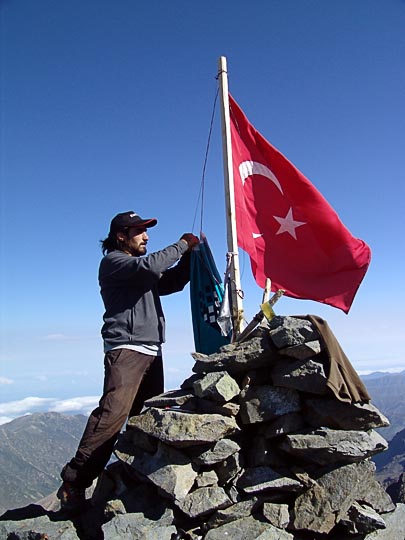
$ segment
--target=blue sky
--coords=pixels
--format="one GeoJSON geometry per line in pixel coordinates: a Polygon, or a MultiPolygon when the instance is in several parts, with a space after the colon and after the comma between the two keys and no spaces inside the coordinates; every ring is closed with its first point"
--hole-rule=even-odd
{"type": "MultiPolygon", "coordinates": [[[[88,411],[100,395],[102,383],[102,343],[99,335],[103,310],[98,289],[99,240],[106,236],[110,220],[118,211],[134,210],[147,217],[158,217],[159,225],[150,233],[149,252],[167,246],[193,227],[215,90],[218,56],[227,56],[230,90],[254,126],[301,170],[327,198],[354,236],[364,239],[372,248],[372,263],[348,315],[330,307],[306,301],[282,299],[275,310],[280,314],[314,313],[326,318],[357,371],[400,369],[404,367],[404,217],[405,69],[405,2],[401,0],[302,0],[214,1],[60,0],[1,0],[0,5],[0,259],[0,422],[34,410],[88,411]]],[[[222,275],[225,269],[226,240],[219,110],[216,111],[207,168],[203,227],[222,275]]],[[[169,332],[164,350],[167,388],[176,388],[191,371],[193,342],[188,291],[163,299],[169,332]]],[[[256,312],[263,294],[251,278],[248,256],[241,256],[244,305],[248,321],[256,312]]]]}

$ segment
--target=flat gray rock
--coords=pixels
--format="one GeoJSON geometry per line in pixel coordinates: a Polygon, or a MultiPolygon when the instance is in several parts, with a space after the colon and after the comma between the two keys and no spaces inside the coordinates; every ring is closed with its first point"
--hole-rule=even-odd
{"type": "Polygon", "coordinates": [[[328,391],[327,386],[327,379],[322,362],[310,358],[310,359],[277,363],[272,370],[272,376],[274,385],[299,390],[297,391],[321,395],[325,395],[328,391]]]}
{"type": "Polygon", "coordinates": [[[279,350],[279,354],[293,358],[299,360],[305,360],[313,357],[321,352],[321,345],[319,340],[314,340],[297,345],[284,348],[279,350]]]}
{"type": "Polygon", "coordinates": [[[248,469],[241,475],[236,484],[238,488],[243,490],[246,494],[253,494],[265,491],[300,491],[302,488],[302,484],[297,480],[287,477],[281,475],[269,467],[255,467],[248,469]]]}
{"type": "Polygon", "coordinates": [[[117,450],[116,455],[120,460],[126,463],[136,470],[138,474],[145,477],[162,491],[168,498],[182,500],[190,490],[197,476],[197,472],[194,468],[188,457],[174,448],[168,446],[161,443],[158,446],[156,453],[152,455],[148,453],[135,448],[132,454],[125,454],[117,450]]]}
{"type": "Polygon", "coordinates": [[[209,355],[204,355],[200,353],[193,353],[192,355],[195,361],[193,372],[198,373],[206,373],[216,371],[227,371],[231,376],[242,373],[268,365],[269,366],[278,356],[272,351],[268,335],[264,335],[259,337],[255,337],[248,341],[241,343],[232,344],[221,348],[220,352],[209,355]]]}
{"type": "Polygon", "coordinates": [[[266,519],[274,526],[281,529],[285,529],[288,525],[290,520],[289,509],[288,504],[284,504],[264,502],[263,507],[263,514],[266,519]]]}
{"type": "Polygon", "coordinates": [[[208,528],[214,528],[222,525],[242,518],[251,516],[255,510],[258,505],[258,498],[253,498],[251,499],[239,502],[225,509],[220,510],[216,511],[210,519],[208,523],[208,528]]]}
{"type": "Polygon", "coordinates": [[[261,386],[250,386],[242,391],[240,395],[240,414],[243,424],[251,424],[273,420],[280,416],[290,413],[300,411],[301,407],[299,394],[294,389],[278,388],[271,385],[265,385],[261,386]]]}
{"type": "Polygon", "coordinates": [[[193,462],[199,465],[209,466],[214,465],[221,462],[225,460],[240,450],[239,444],[232,440],[224,438],[219,440],[212,448],[201,453],[197,454],[193,457],[193,462]]]}
{"type": "Polygon", "coordinates": [[[197,445],[213,442],[239,431],[240,430],[234,418],[224,416],[216,414],[197,414],[181,411],[150,408],[141,414],[133,417],[129,419],[128,424],[170,445],[181,447],[197,445]]]}
{"type": "Polygon", "coordinates": [[[276,528],[267,522],[259,521],[252,517],[246,517],[231,522],[210,530],[208,531],[203,540],[222,540],[226,539],[233,540],[293,540],[293,535],[281,529],[276,528]]]}
{"type": "Polygon", "coordinates": [[[284,440],[280,445],[281,449],[305,461],[322,465],[326,465],[336,463],[350,463],[363,460],[384,450],[388,447],[388,443],[376,432],[334,430],[327,428],[320,428],[310,433],[296,434],[287,434],[284,440]]]}
{"type": "Polygon", "coordinates": [[[193,383],[193,389],[196,396],[202,398],[206,398],[220,403],[224,403],[231,400],[239,394],[240,388],[234,379],[226,372],[220,371],[222,372],[212,372],[207,374],[201,379],[193,383]]]}
{"type": "Polygon", "coordinates": [[[0,521],[0,538],[6,540],[6,539],[15,540],[31,540],[35,538],[43,539],[48,538],[54,540],[79,540],[76,530],[72,522],[68,520],[64,521],[51,521],[48,516],[42,516],[35,518],[26,519],[19,521],[0,521]]]}
{"type": "Polygon", "coordinates": [[[141,520],[139,514],[124,514],[115,516],[114,518],[102,526],[103,535],[106,540],[171,540],[173,534],[177,532],[176,527],[172,525],[166,525],[162,523],[149,520],[141,520]]]}
{"type": "Polygon", "coordinates": [[[304,344],[306,342],[316,341],[319,337],[318,333],[312,325],[310,321],[289,316],[277,316],[270,320],[269,326],[270,328],[269,334],[270,338],[275,346],[279,349],[283,349],[304,344]]]}
{"type": "Polygon", "coordinates": [[[336,429],[349,430],[367,430],[390,426],[389,420],[371,403],[356,403],[352,404],[339,401],[335,399],[313,399],[306,399],[303,404],[304,417],[308,423],[314,427],[324,426],[336,429]]]}
{"type": "Polygon", "coordinates": [[[224,490],[219,487],[216,486],[212,487],[205,487],[199,488],[191,492],[181,501],[176,502],[176,505],[188,516],[192,518],[199,516],[203,516],[212,513],[216,510],[226,508],[232,505],[232,502],[224,490]]]}
{"type": "Polygon", "coordinates": [[[185,390],[172,390],[149,399],[144,402],[144,407],[163,407],[182,406],[195,396],[192,392],[185,390]]]}
{"type": "Polygon", "coordinates": [[[195,484],[197,488],[214,486],[218,485],[218,477],[217,473],[213,470],[208,470],[210,471],[204,471],[197,476],[195,482],[195,484]]]}
{"type": "Polygon", "coordinates": [[[258,536],[257,540],[293,540],[294,536],[288,532],[284,530],[271,526],[273,525],[268,525],[270,526],[258,536]]]}

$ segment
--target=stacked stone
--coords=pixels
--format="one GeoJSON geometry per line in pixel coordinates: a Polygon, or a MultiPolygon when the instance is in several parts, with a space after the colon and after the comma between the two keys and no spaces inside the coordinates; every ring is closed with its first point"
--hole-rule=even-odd
{"type": "Polygon", "coordinates": [[[225,346],[217,353],[208,356],[195,353],[194,375],[185,381],[179,390],[171,391],[149,400],[141,414],[131,418],[119,441],[115,452],[123,469],[135,482],[126,480],[122,486],[119,503],[110,502],[111,519],[103,528],[105,538],[114,538],[120,521],[129,519],[130,500],[153,499],[153,535],[162,540],[182,537],[180,531],[187,531],[183,538],[261,540],[314,538],[366,538],[375,531],[386,528],[384,515],[396,508],[375,477],[375,468],[370,456],[387,449],[387,442],[373,429],[388,426],[388,420],[370,403],[342,403],[327,387],[328,361],[318,332],[308,320],[291,317],[275,317],[267,327],[260,327],[249,341],[225,346]]]}

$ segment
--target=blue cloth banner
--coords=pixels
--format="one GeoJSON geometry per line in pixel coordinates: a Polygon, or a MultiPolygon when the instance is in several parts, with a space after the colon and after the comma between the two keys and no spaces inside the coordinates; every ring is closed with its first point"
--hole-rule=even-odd
{"type": "Polygon", "coordinates": [[[199,245],[192,250],[191,257],[190,296],[194,337],[195,351],[205,354],[211,354],[215,352],[222,346],[230,343],[231,337],[222,335],[218,320],[222,303],[224,299],[224,288],[209,246],[206,237],[202,233],[199,245]]]}

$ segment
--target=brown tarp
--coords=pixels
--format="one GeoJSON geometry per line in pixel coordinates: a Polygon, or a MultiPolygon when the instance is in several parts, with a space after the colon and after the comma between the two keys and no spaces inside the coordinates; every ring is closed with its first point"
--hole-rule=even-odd
{"type": "Polygon", "coordinates": [[[324,346],[329,362],[329,372],[327,381],[327,385],[339,401],[354,403],[355,402],[369,402],[371,398],[366,388],[341,347],[326,321],[319,317],[314,315],[298,316],[308,320],[317,328],[324,346]]]}

